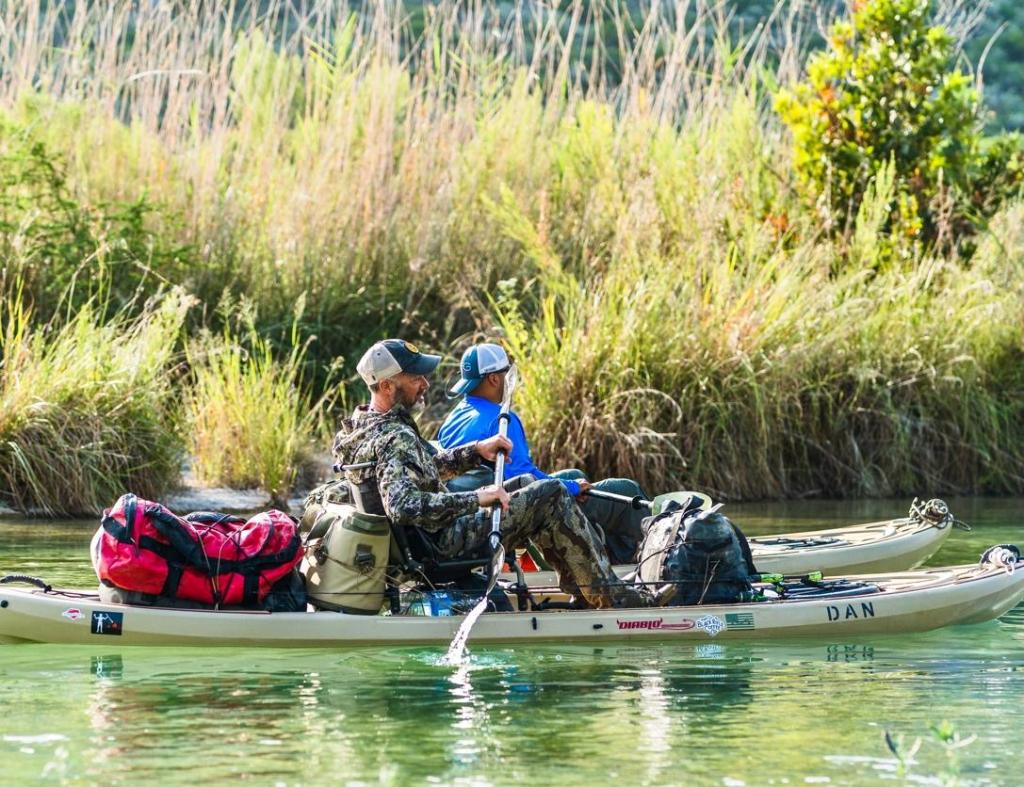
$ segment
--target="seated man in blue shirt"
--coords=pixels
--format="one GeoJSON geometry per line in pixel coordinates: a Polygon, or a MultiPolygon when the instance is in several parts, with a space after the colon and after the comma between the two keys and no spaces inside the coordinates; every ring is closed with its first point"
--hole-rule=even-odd
{"type": "MultiPolygon", "coordinates": [[[[632,563],[642,537],[641,522],[647,512],[621,503],[587,497],[586,492],[591,488],[628,496],[645,495],[636,482],[626,479],[608,479],[591,484],[579,470],[566,470],[547,475],[532,462],[524,428],[520,419],[513,410],[508,426],[508,435],[513,447],[506,462],[505,477],[510,479],[527,473],[536,479],[555,478],[563,483],[572,496],[576,497],[588,519],[603,528],[610,558],[615,564],[632,563]]],[[[449,414],[440,429],[438,439],[443,448],[450,449],[478,440],[486,439],[498,433],[498,417],[504,392],[505,376],[511,366],[511,361],[504,349],[497,344],[480,344],[470,348],[463,354],[460,366],[462,380],[451,390],[451,395],[463,395],[463,399],[449,414]]],[[[449,490],[468,491],[493,483],[493,468],[482,466],[478,469],[447,482],[449,490]]]]}

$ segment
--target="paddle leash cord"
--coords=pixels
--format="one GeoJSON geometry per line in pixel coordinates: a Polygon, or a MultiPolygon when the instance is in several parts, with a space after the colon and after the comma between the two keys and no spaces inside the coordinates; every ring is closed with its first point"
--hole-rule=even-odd
{"type": "Polygon", "coordinates": [[[40,578],[24,574],[11,574],[0,578],[0,584],[6,584],[16,582],[33,585],[47,593],[53,592],[53,587],[40,578]]]}
{"type": "MultiPolygon", "coordinates": [[[[86,593],[67,590],[56,590],[49,584],[40,578],[24,574],[11,574],[0,577],[0,584],[19,583],[24,583],[32,585],[38,588],[47,594],[52,594],[67,598],[80,599],[97,597],[95,593],[86,593]]],[[[7,605],[6,600],[2,604],[7,605]]]]}

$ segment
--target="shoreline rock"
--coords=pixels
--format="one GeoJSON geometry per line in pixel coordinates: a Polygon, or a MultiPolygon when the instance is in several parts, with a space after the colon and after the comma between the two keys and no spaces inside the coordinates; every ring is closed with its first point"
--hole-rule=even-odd
{"type": "MultiPolygon", "coordinates": [[[[186,513],[203,510],[230,513],[252,513],[270,508],[269,495],[265,490],[257,489],[242,490],[227,488],[206,488],[186,485],[183,489],[167,495],[162,502],[175,513],[186,513]]],[[[287,513],[296,514],[301,511],[305,496],[304,492],[288,498],[287,513]]]]}

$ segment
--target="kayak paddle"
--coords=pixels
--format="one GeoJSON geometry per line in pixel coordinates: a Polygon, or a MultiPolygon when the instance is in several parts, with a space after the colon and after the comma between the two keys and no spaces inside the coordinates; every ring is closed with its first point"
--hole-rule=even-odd
{"type": "MultiPolygon", "coordinates": [[[[502,506],[497,502],[492,509],[489,542],[493,557],[487,589],[485,595],[489,595],[506,560],[505,551],[501,541],[501,532],[502,506]]],[[[518,380],[517,369],[513,363],[506,375],[505,384],[499,416],[498,434],[502,437],[507,437],[512,394],[518,380]]],[[[498,451],[495,462],[495,485],[501,487],[504,483],[506,451],[498,451]]],[[[522,570],[515,561],[514,553],[509,562],[515,566],[518,580],[522,586],[526,586],[525,579],[522,575],[522,570]]]]}

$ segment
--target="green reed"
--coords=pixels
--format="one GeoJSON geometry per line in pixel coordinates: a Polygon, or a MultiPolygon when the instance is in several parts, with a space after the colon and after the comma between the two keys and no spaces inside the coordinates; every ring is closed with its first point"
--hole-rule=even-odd
{"type": "Polygon", "coordinates": [[[179,292],[146,304],[136,318],[120,315],[101,323],[96,315],[104,309],[88,303],[64,324],[36,324],[17,291],[0,303],[0,500],[22,512],[49,515],[89,514],[97,512],[128,490],[149,498],[159,497],[178,482],[183,452],[172,383],[174,355],[190,299],[179,292]]]}
{"type": "MultiPolygon", "coordinates": [[[[69,188],[85,202],[148,200],[147,229],[193,255],[157,272],[211,304],[240,293],[256,303],[261,344],[250,357],[225,348],[192,399],[215,412],[230,411],[224,380],[240,399],[232,430],[193,450],[215,462],[216,440],[244,441],[261,397],[281,408],[282,431],[255,454],[294,457],[284,434],[303,434],[289,359],[281,377],[273,363],[316,336],[302,362],[304,376],[323,388],[330,359],[340,356],[349,370],[369,342],[393,333],[457,353],[469,332],[506,336],[528,375],[520,406],[544,465],[581,465],[596,474],[633,474],[655,489],[691,484],[736,497],[806,494],[883,494],[912,491],[1019,491],[1024,485],[1022,389],[1021,207],[1010,205],[996,218],[971,261],[920,255],[900,269],[877,265],[885,183],[880,181],[848,238],[827,239],[794,189],[786,136],[770,110],[770,86],[791,79],[801,64],[801,31],[810,17],[784,9],[750,39],[730,44],[719,7],[699,0],[682,16],[656,3],[636,27],[608,2],[570,2],[558,14],[538,4],[500,16],[488,3],[443,2],[415,30],[398,6],[379,2],[363,15],[328,0],[313,0],[288,26],[279,25],[283,4],[256,15],[254,3],[183,3],[176,14],[155,4],[79,4],[58,48],[53,33],[66,21],[56,5],[39,0],[0,8],[8,39],[0,50],[0,111],[63,157],[69,188]],[[623,44],[615,61],[583,34],[594,26],[612,29],[623,44]],[[294,304],[307,298],[297,336],[291,330],[294,304]],[[836,267],[840,255],[858,265],[836,267]]],[[[209,476],[285,489],[292,471],[210,471],[209,476]]]]}
{"type": "Polygon", "coordinates": [[[287,358],[275,359],[270,345],[250,328],[243,336],[206,337],[193,343],[189,353],[194,381],[186,397],[186,433],[196,479],[204,484],[243,488],[260,488],[267,491],[273,504],[286,507],[288,495],[302,471],[308,469],[312,460],[312,437],[319,424],[322,403],[313,404],[302,389],[301,370],[306,346],[296,343],[287,358]]]}

